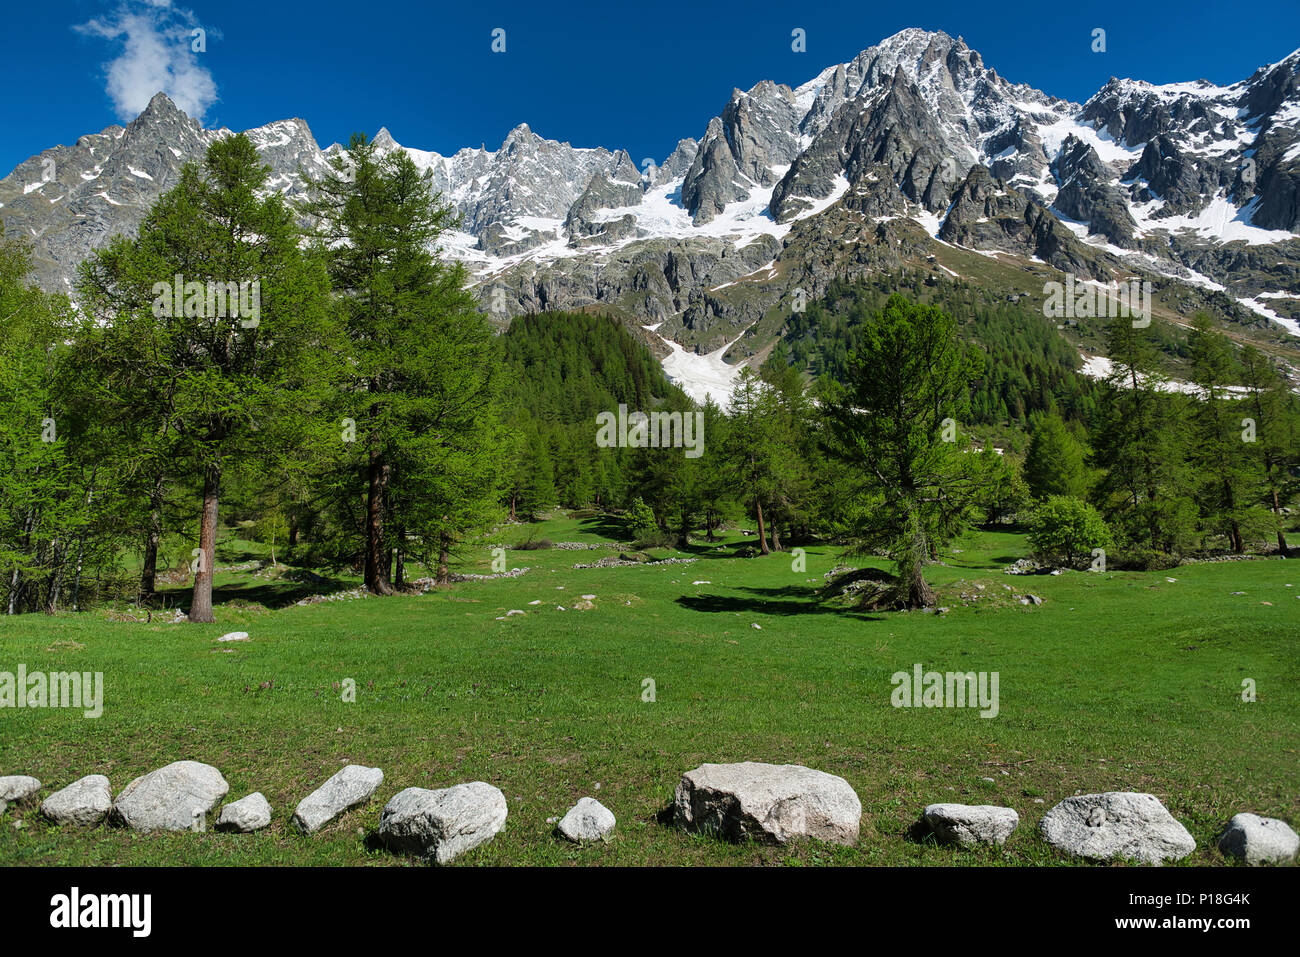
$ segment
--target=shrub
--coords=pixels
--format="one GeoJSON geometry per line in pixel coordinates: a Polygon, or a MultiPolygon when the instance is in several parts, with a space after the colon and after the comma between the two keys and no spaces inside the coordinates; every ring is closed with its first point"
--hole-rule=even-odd
{"type": "Polygon", "coordinates": [[[1108,568],[1131,571],[1158,571],[1170,569],[1180,564],[1180,560],[1177,556],[1150,548],[1149,546],[1134,545],[1119,549],[1116,554],[1108,558],[1108,568]]]}
{"type": "Polygon", "coordinates": [[[1051,496],[1035,510],[1030,526],[1029,540],[1039,561],[1075,567],[1085,564],[1091,559],[1093,549],[1112,547],[1113,539],[1109,528],[1095,508],[1079,499],[1065,496],[1051,496]]]}
{"type": "Polygon", "coordinates": [[[641,550],[656,548],[677,548],[681,540],[677,534],[654,527],[650,530],[636,537],[632,544],[634,548],[641,550]]]}
{"type": "Polygon", "coordinates": [[[644,502],[639,496],[633,500],[628,509],[626,517],[627,526],[633,539],[637,540],[655,535],[660,531],[652,508],[644,502]]]}
{"type": "Polygon", "coordinates": [[[513,546],[513,550],[540,550],[551,549],[554,543],[548,538],[535,539],[531,537],[513,546]]]}

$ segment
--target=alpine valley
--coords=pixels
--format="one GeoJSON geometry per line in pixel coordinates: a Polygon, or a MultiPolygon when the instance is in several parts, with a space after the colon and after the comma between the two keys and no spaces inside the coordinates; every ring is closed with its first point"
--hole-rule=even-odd
{"type": "MultiPolygon", "coordinates": [[[[1208,312],[1235,340],[1252,342],[1294,369],[1300,357],[1300,50],[1226,88],[1199,80],[1163,85],[1113,78],[1083,105],[1004,79],[960,38],[909,28],[822,72],[795,89],[766,80],[733,96],[695,137],[683,138],[664,161],[637,160],[620,148],[578,148],[517,126],[496,150],[465,148],[450,157],[399,145],[384,128],[374,138],[383,151],[405,149],[462,218],[445,251],[466,264],[483,307],[503,326],[515,315],[552,310],[604,312],[621,318],[661,356],[666,372],[695,398],[727,396],[744,360],[763,354],[785,335],[799,303],[823,295],[833,281],[908,271],[930,284],[967,283],[1002,302],[1021,303],[1028,321],[1043,321],[1044,283],[1151,282],[1154,315],[1183,326],[1195,312],[1208,312]]],[[[78,263],[115,233],[133,233],[152,203],[176,182],[182,166],[232,131],[204,129],[160,92],[134,121],[43,150],[0,179],[0,215],[6,235],[25,237],[32,246],[35,278],[45,289],[72,291],[78,263]]],[[[271,187],[294,199],[342,146],[319,147],[305,121],[287,118],[247,132],[272,170],[271,187]]],[[[1098,329],[1085,319],[1060,323],[1060,334],[1074,341],[1085,374],[1105,370],[1098,329]]]]}

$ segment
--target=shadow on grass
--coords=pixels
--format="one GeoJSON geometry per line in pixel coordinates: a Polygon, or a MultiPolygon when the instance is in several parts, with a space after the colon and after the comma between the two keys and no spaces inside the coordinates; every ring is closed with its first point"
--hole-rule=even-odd
{"type": "Polygon", "coordinates": [[[786,586],[778,588],[745,587],[737,590],[748,593],[754,597],[720,595],[716,594],[678,596],[676,603],[688,609],[706,613],[746,612],[776,615],[831,614],[864,621],[884,621],[882,617],[870,614],[862,609],[833,605],[819,597],[815,589],[796,586],[786,586]]]}
{"type": "Polygon", "coordinates": [[[630,533],[624,521],[611,515],[603,515],[582,520],[579,527],[582,532],[602,537],[617,542],[627,541],[630,537],[630,533]]]}
{"type": "MultiPolygon", "coordinates": [[[[237,601],[258,604],[268,609],[279,610],[293,605],[305,598],[320,594],[326,594],[355,587],[359,583],[323,576],[313,581],[297,581],[287,578],[249,582],[230,582],[214,586],[212,594],[214,609],[218,611],[222,604],[237,601]]],[[[179,608],[188,614],[192,600],[192,584],[162,587],[157,592],[161,606],[169,610],[179,608]]]]}

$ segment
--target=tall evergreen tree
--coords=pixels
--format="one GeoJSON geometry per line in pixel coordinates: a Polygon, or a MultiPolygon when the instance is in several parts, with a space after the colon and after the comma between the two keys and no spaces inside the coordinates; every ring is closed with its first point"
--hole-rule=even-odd
{"type": "Polygon", "coordinates": [[[840,529],[853,554],[868,554],[883,547],[896,564],[900,600],[911,608],[932,606],[935,595],[923,575],[923,565],[970,522],[979,487],[979,456],[968,454],[952,430],[968,409],[969,385],[979,373],[979,359],[959,344],[953,319],[937,307],[913,304],[897,294],[866,324],[858,350],[850,357],[845,384],[832,389],[825,411],[828,425],[828,453],[857,473],[856,507],[840,529]]]}
{"type": "Polygon", "coordinates": [[[440,557],[497,496],[499,482],[488,478],[499,473],[498,365],[490,327],[467,290],[464,266],[447,262],[431,252],[444,232],[454,225],[454,214],[403,150],[381,155],[362,133],[351,138],[347,157],[336,157],[328,173],[316,182],[303,211],[316,221],[315,235],[328,254],[329,272],[343,316],[350,366],[341,414],[356,423],[355,451],[343,457],[340,486],[345,498],[363,493],[365,502],[361,533],[365,587],[375,594],[392,594],[389,570],[394,547],[405,549],[408,534],[436,544],[440,557]]]}
{"type": "Polygon", "coordinates": [[[1190,478],[1186,465],[1186,436],[1184,420],[1175,413],[1173,401],[1158,388],[1165,381],[1151,330],[1134,326],[1130,316],[1113,318],[1107,331],[1107,353],[1113,364],[1091,434],[1095,463],[1104,470],[1094,491],[1097,507],[1126,542],[1162,552],[1177,552],[1187,545],[1194,527],[1196,510],[1190,496],[1190,478]]]}
{"type": "Polygon", "coordinates": [[[269,173],[249,138],[241,133],[210,145],[202,167],[187,163],[176,186],[157,201],[134,240],[118,239],[85,267],[81,286],[90,310],[105,322],[105,382],[121,384],[122,395],[157,402],[136,410],[131,433],[161,451],[202,485],[197,556],[189,620],[213,622],[212,585],[223,475],[241,463],[279,455],[310,430],[311,413],[330,384],[336,351],[324,268],[301,251],[295,217],[277,193],[263,195],[269,173]]]}
{"type": "Polygon", "coordinates": [[[1040,501],[1052,496],[1085,497],[1087,490],[1087,476],[1084,449],[1069,431],[1064,422],[1058,415],[1048,414],[1039,418],[1034,425],[1024,465],[1024,478],[1033,496],[1040,501]]]}
{"type": "Polygon", "coordinates": [[[1290,553],[1283,525],[1285,509],[1297,490],[1298,483],[1293,476],[1300,467],[1300,414],[1295,396],[1267,358],[1253,346],[1248,345],[1242,351],[1240,359],[1242,382],[1247,391],[1246,399],[1241,403],[1243,439],[1247,439],[1246,450],[1256,459],[1261,497],[1273,515],[1273,522],[1279,553],[1288,558],[1290,553]]]}
{"type": "Polygon", "coordinates": [[[1242,440],[1242,428],[1232,420],[1240,420],[1240,404],[1230,397],[1227,389],[1238,378],[1230,340],[1214,328],[1210,318],[1202,314],[1195,317],[1189,342],[1193,381],[1201,390],[1192,403],[1190,422],[1193,432],[1189,450],[1191,463],[1196,472],[1196,490],[1203,520],[1209,529],[1224,532],[1233,552],[1239,554],[1245,550],[1242,526],[1249,508],[1248,493],[1256,461],[1242,440]]]}

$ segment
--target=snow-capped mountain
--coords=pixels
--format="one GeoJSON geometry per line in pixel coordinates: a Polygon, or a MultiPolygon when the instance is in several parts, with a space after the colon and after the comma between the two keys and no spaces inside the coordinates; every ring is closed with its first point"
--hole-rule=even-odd
{"type": "MultiPolygon", "coordinates": [[[[382,150],[405,149],[462,217],[461,227],[444,243],[449,254],[466,261],[486,305],[510,315],[548,308],[605,307],[709,354],[767,317],[794,288],[815,295],[831,277],[932,258],[945,247],[971,249],[1103,280],[1139,272],[1226,294],[1220,309],[1248,308],[1253,322],[1300,329],[1300,51],[1227,88],[1200,81],[1163,85],[1114,78],[1083,105],[1002,78],[958,37],[909,28],[795,88],[767,81],[736,92],[696,138],[684,138],[662,163],[637,162],[623,149],[577,148],[518,126],[496,150],[466,148],[449,157],[400,145],[382,128],[375,138],[382,150]]],[[[34,155],[0,182],[0,216],[7,234],[26,236],[33,244],[39,281],[48,288],[70,288],[78,262],[115,232],[134,230],[150,204],[225,130],[205,130],[159,93],[137,120],[34,155]]],[[[304,121],[292,118],[247,131],[273,171],[272,187],[295,196],[342,146],[321,150],[304,121]]]]}

